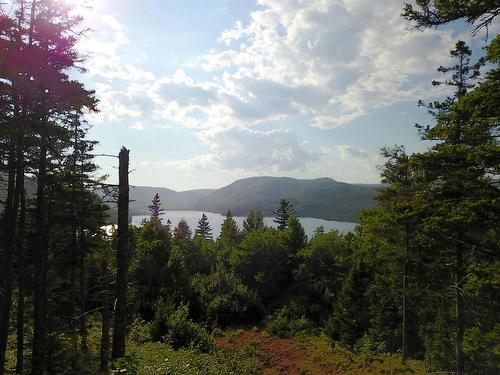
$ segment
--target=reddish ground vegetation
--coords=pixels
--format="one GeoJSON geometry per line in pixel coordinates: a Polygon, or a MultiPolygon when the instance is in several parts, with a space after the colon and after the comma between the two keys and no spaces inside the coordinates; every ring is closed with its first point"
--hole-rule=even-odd
{"type": "Polygon", "coordinates": [[[336,375],[387,374],[424,374],[423,369],[420,365],[401,367],[395,357],[364,359],[362,360],[346,350],[339,348],[334,348],[319,339],[311,341],[307,339],[303,340],[285,339],[273,336],[269,336],[260,331],[246,330],[239,330],[230,333],[216,340],[217,346],[222,349],[230,351],[247,348],[257,352],[263,375],[336,375]]]}

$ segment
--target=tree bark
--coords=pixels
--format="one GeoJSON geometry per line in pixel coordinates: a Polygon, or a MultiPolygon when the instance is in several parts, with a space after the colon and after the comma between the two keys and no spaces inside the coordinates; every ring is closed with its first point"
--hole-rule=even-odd
{"type": "Polygon", "coordinates": [[[45,357],[47,345],[46,308],[47,295],[46,294],[47,272],[48,248],[48,243],[47,232],[48,228],[46,200],[47,147],[47,125],[45,119],[40,125],[41,143],[39,155],[36,207],[35,218],[36,223],[35,236],[35,243],[37,247],[34,256],[35,281],[34,294],[34,329],[33,342],[32,365],[32,375],[42,375],[45,367],[45,357]]]}
{"type": "Polygon", "coordinates": [[[464,355],[463,350],[464,326],[464,305],[462,287],[462,282],[464,277],[463,266],[463,250],[461,245],[458,245],[456,252],[455,288],[456,306],[455,304],[456,322],[456,364],[457,368],[456,373],[459,375],[464,375],[465,373],[464,355]]]}
{"type": "Polygon", "coordinates": [[[407,339],[407,284],[408,266],[409,244],[409,225],[405,223],[405,252],[404,257],[403,280],[402,303],[402,345],[401,349],[402,353],[402,364],[406,366],[407,360],[407,346],[408,348],[407,339]]]}
{"type": "Polygon", "coordinates": [[[126,148],[122,147],[119,156],[119,187],[118,210],[117,269],[116,292],[116,306],[114,318],[114,325],[112,349],[112,359],[124,357],[125,353],[125,345],[127,318],[127,304],[128,262],[128,217],[129,195],[128,170],[129,160],[129,152],[126,148]]]}
{"type": "Polygon", "coordinates": [[[104,260],[102,263],[102,308],[101,312],[102,320],[101,343],[100,354],[100,371],[107,374],[109,365],[110,337],[109,333],[110,329],[110,290],[109,271],[107,266],[107,262],[104,260]]]}
{"type": "Polygon", "coordinates": [[[86,353],[88,350],[87,338],[86,313],[86,292],[87,294],[86,285],[85,256],[86,250],[84,232],[81,224],[80,223],[78,231],[80,245],[79,247],[80,251],[79,266],[80,272],[79,276],[80,292],[80,317],[79,321],[80,325],[80,348],[81,352],[86,353]]]}
{"type": "Polygon", "coordinates": [[[16,160],[15,156],[16,148],[15,139],[12,135],[10,142],[8,162],[8,173],[7,194],[4,213],[3,246],[0,256],[1,266],[0,270],[1,274],[0,295],[0,374],[4,374],[5,358],[7,345],[11,305],[12,301],[13,277],[13,254],[16,214],[14,205],[15,197],[15,192],[16,160]]]}
{"type": "MultiPolygon", "coordinates": [[[[21,151],[18,155],[18,170],[16,182],[17,190],[19,190],[20,210],[16,242],[18,258],[18,289],[17,312],[17,318],[16,337],[17,341],[16,364],[16,374],[22,374],[24,365],[24,306],[25,300],[24,296],[25,292],[25,257],[24,253],[25,227],[25,221],[26,211],[25,207],[26,201],[25,197],[24,176],[24,156],[21,151]]],[[[20,143],[24,149],[23,141],[21,139],[20,143]]]]}

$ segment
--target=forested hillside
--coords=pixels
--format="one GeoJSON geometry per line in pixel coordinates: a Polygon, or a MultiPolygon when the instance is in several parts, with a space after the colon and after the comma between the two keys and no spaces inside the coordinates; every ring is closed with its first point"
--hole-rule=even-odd
{"type": "Polygon", "coordinates": [[[219,189],[207,189],[178,192],[163,188],[154,188],[138,186],[131,188],[131,214],[144,214],[148,212],[147,208],[154,194],[158,193],[167,210],[198,210],[224,214],[229,210],[237,216],[244,216],[251,210],[259,210],[266,216],[272,216],[277,201],[284,197],[291,201],[294,205],[298,216],[340,221],[357,222],[359,214],[362,209],[373,207],[375,203],[373,198],[379,185],[349,184],[335,181],[329,178],[306,180],[282,177],[253,177],[235,181],[229,185],[219,189]]]}
{"type": "Polygon", "coordinates": [[[265,216],[272,216],[277,201],[284,197],[294,204],[297,216],[318,218],[329,220],[357,222],[359,213],[362,209],[372,207],[376,204],[373,198],[378,186],[349,184],[335,181],[329,178],[309,180],[302,180],[290,178],[268,177],[254,177],[237,181],[223,188],[216,190],[199,202],[202,209],[223,214],[229,210],[236,215],[245,215],[251,210],[261,210],[265,216]]]}
{"type": "MultiPolygon", "coordinates": [[[[283,178],[256,178],[239,181],[221,190],[186,192],[184,202],[204,197],[215,211],[228,210],[218,238],[213,238],[211,224],[204,214],[195,229],[181,221],[175,228],[161,219],[164,207],[158,191],[149,190],[148,218],[141,227],[129,225],[129,156],[135,152],[132,144],[108,156],[118,165],[119,186],[108,184],[94,161],[96,141],[88,138],[88,114],[99,110],[95,92],[76,79],[85,73],[86,61],[75,45],[85,34],[81,17],[72,12],[71,2],[51,0],[17,0],[0,6],[0,176],[5,180],[0,229],[0,374],[347,374],[444,373],[491,375],[500,373],[500,35],[488,35],[488,48],[473,53],[466,43],[457,40],[449,53],[443,49],[444,66],[437,67],[440,76],[431,85],[450,88],[450,97],[421,105],[433,115],[430,124],[418,124],[415,134],[429,147],[419,153],[407,153],[403,145],[382,148],[381,185],[375,195],[376,205],[362,211],[355,232],[344,234],[319,227],[309,239],[296,215],[324,209],[323,202],[334,207],[323,215],[338,219],[370,203],[373,186],[347,185],[328,179],[308,181],[283,178]],[[110,213],[102,198],[118,202],[118,229],[110,234],[104,226],[110,213]],[[263,217],[271,208],[278,228],[264,227],[263,217]],[[235,211],[247,216],[241,229],[233,219],[235,211]],[[29,195],[28,186],[37,186],[29,195]]],[[[500,14],[497,1],[420,0],[403,8],[402,15],[414,28],[433,28],[458,20],[465,21],[474,33],[485,31],[500,14]]]]}

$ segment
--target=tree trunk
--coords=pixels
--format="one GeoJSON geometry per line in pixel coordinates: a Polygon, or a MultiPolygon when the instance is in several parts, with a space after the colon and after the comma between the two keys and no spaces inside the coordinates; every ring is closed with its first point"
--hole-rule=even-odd
{"type": "Polygon", "coordinates": [[[81,352],[86,353],[88,350],[87,338],[86,315],[86,292],[87,294],[86,285],[85,256],[86,250],[84,233],[81,223],[78,230],[78,234],[80,245],[79,247],[80,251],[79,265],[80,273],[79,277],[80,291],[80,340],[80,348],[81,352]]]}
{"type": "Polygon", "coordinates": [[[402,349],[401,347],[402,353],[402,364],[406,366],[407,360],[407,298],[406,294],[407,282],[407,262],[405,261],[404,269],[403,274],[403,282],[402,305],[402,349]]]}
{"type": "Polygon", "coordinates": [[[116,294],[116,306],[114,320],[114,325],[112,351],[112,359],[124,357],[125,353],[125,342],[127,318],[127,309],[128,257],[128,217],[129,195],[128,170],[129,160],[129,152],[126,148],[122,147],[119,156],[119,187],[118,210],[117,269],[116,294]]]}
{"type": "Polygon", "coordinates": [[[107,262],[104,260],[102,264],[102,308],[101,312],[102,318],[101,344],[100,353],[100,371],[107,374],[109,365],[110,337],[109,333],[110,329],[110,290],[109,271],[107,266],[107,262]]]}
{"type": "Polygon", "coordinates": [[[14,236],[16,224],[16,211],[14,206],[15,196],[15,190],[16,162],[15,154],[16,148],[15,139],[12,135],[10,142],[8,164],[8,173],[7,194],[4,213],[3,242],[3,246],[0,256],[0,270],[1,274],[0,295],[0,374],[4,374],[5,358],[7,345],[11,306],[12,300],[13,278],[13,258],[14,236]]]}
{"type": "MultiPolygon", "coordinates": [[[[71,341],[71,347],[75,355],[72,357],[71,364],[72,369],[75,369],[76,365],[76,358],[75,356],[78,350],[78,345],[76,323],[76,317],[75,310],[77,289],[76,287],[77,283],[76,282],[77,248],[78,244],[77,233],[77,229],[75,223],[75,217],[72,218],[73,222],[71,228],[71,240],[70,263],[70,282],[69,313],[69,325],[71,341]]],[[[74,216],[74,208],[72,211],[74,216]]],[[[73,203],[74,206],[74,200],[73,203]]]]}
{"type": "Polygon", "coordinates": [[[46,309],[47,294],[46,296],[48,246],[47,229],[48,231],[47,219],[46,196],[47,149],[47,125],[45,120],[41,125],[41,143],[39,155],[36,207],[35,220],[36,220],[35,241],[37,248],[34,255],[35,283],[34,292],[34,329],[33,342],[32,365],[32,375],[42,375],[45,367],[45,357],[47,345],[46,309]]]}
{"type": "Polygon", "coordinates": [[[406,366],[407,360],[407,350],[408,346],[407,341],[407,282],[408,266],[409,244],[409,226],[407,223],[405,226],[405,251],[404,258],[403,279],[402,302],[402,345],[401,349],[402,353],[402,364],[406,366]]]}
{"type": "Polygon", "coordinates": [[[463,250],[460,244],[456,250],[455,288],[456,306],[455,304],[456,320],[456,364],[457,368],[456,373],[459,375],[464,375],[465,373],[464,355],[463,350],[464,326],[464,305],[462,289],[462,282],[464,277],[463,266],[463,250]]]}
{"type": "Polygon", "coordinates": [[[25,197],[24,176],[24,159],[22,153],[21,153],[18,166],[18,171],[16,183],[18,187],[20,196],[20,213],[18,227],[17,237],[16,241],[18,257],[18,290],[16,339],[17,337],[16,370],[16,374],[22,374],[24,365],[24,306],[25,300],[24,296],[25,292],[25,258],[24,254],[25,224],[26,209],[25,208],[26,201],[25,197]]]}

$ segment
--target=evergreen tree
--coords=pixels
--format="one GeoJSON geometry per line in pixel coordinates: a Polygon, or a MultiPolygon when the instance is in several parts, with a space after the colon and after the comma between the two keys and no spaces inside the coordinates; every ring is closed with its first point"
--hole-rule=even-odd
{"type": "Polygon", "coordinates": [[[240,235],[238,227],[230,211],[228,211],[226,215],[226,219],[224,221],[221,226],[221,232],[219,236],[219,241],[228,246],[231,247],[237,244],[240,235]]]}
{"type": "Polygon", "coordinates": [[[195,235],[199,236],[204,239],[208,240],[212,239],[211,229],[207,216],[203,213],[201,218],[199,219],[197,227],[195,230],[195,235]]]}
{"type": "Polygon", "coordinates": [[[368,286],[369,274],[359,265],[354,265],[345,279],[330,320],[327,322],[326,331],[327,335],[334,341],[339,342],[349,348],[353,348],[355,343],[362,338],[368,327],[369,321],[367,301],[365,295],[368,286]]]}
{"type": "Polygon", "coordinates": [[[263,215],[261,211],[257,210],[251,210],[248,214],[246,218],[243,223],[243,226],[244,232],[249,233],[255,230],[259,229],[264,228],[264,226],[263,215]]]}
{"type": "Polygon", "coordinates": [[[489,120],[481,113],[479,118],[474,118],[478,108],[469,104],[467,90],[471,88],[470,78],[475,78],[476,74],[470,75],[469,59],[470,50],[459,41],[451,56],[458,58],[458,63],[450,70],[454,72],[452,80],[447,82],[456,87],[455,97],[447,101],[445,106],[432,106],[437,123],[432,127],[428,127],[421,131],[425,140],[438,141],[428,152],[414,156],[425,172],[426,183],[430,186],[425,204],[429,206],[427,221],[424,229],[427,234],[442,239],[443,255],[449,257],[453,267],[450,271],[454,278],[455,304],[455,360],[458,374],[464,374],[466,366],[463,349],[463,344],[466,322],[463,286],[465,280],[467,259],[478,253],[476,247],[477,239],[486,236],[493,223],[491,220],[496,217],[497,201],[500,195],[497,188],[492,188],[492,170],[497,173],[500,159],[498,155],[498,123],[491,122],[493,116],[498,116],[498,111],[489,111],[489,120]]]}
{"type": "Polygon", "coordinates": [[[66,150],[71,146],[71,130],[75,117],[80,117],[84,111],[95,111],[96,101],[93,92],[85,90],[80,82],[70,79],[68,74],[77,70],[82,60],[75,48],[80,32],[81,17],[75,16],[69,7],[53,1],[21,1],[11,4],[12,8],[9,12],[2,11],[0,28],[1,40],[0,60],[2,88],[2,107],[8,109],[2,116],[7,131],[8,147],[8,177],[7,202],[4,215],[7,229],[7,237],[2,241],[6,246],[5,259],[2,259],[0,294],[0,367],[4,367],[4,360],[6,336],[12,298],[14,236],[19,233],[16,228],[21,191],[24,178],[19,178],[25,171],[26,162],[25,157],[29,156],[32,169],[37,179],[37,186],[33,234],[34,285],[34,330],[32,360],[33,374],[44,373],[46,365],[50,319],[48,314],[49,266],[51,237],[55,234],[48,218],[54,214],[50,194],[55,190],[57,179],[53,177],[60,171],[66,150]]]}
{"type": "Polygon", "coordinates": [[[161,214],[165,211],[161,206],[161,202],[160,197],[158,193],[156,193],[153,198],[152,200],[152,204],[148,206],[148,209],[150,213],[150,220],[156,223],[161,223],[163,219],[162,220],[161,214]]]}
{"type": "Polygon", "coordinates": [[[484,28],[488,29],[489,26],[500,13],[500,6],[497,0],[416,0],[416,6],[410,3],[406,3],[402,13],[403,17],[413,22],[416,28],[431,28],[436,27],[464,18],[466,22],[472,25],[476,24],[473,30],[473,34],[475,34],[484,28]]]}
{"type": "Polygon", "coordinates": [[[307,242],[307,236],[305,235],[305,231],[299,220],[296,216],[290,215],[287,221],[287,226],[285,230],[285,236],[288,247],[290,250],[292,255],[296,254],[300,250],[306,246],[307,242]]]}
{"type": "Polygon", "coordinates": [[[274,216],[275,214],[275,219],[273,221],[278,224],[278,229],[283,231],[286,227],[288,220],[290,216],[295,214],[295,210],[292,204],[287,200],[283,198],[283,199],[280,200],[278,209],[275,211],[273,211],[274,216]]]}
{"type": "Polygon", "coordinates": [[[190,228],[186,221],[182,219],[183,220],[180,220],[177,226],[174,230],[173,239],[175,244],[180,245],[184,244],[190,241],[192,233],[190,228]]]}

